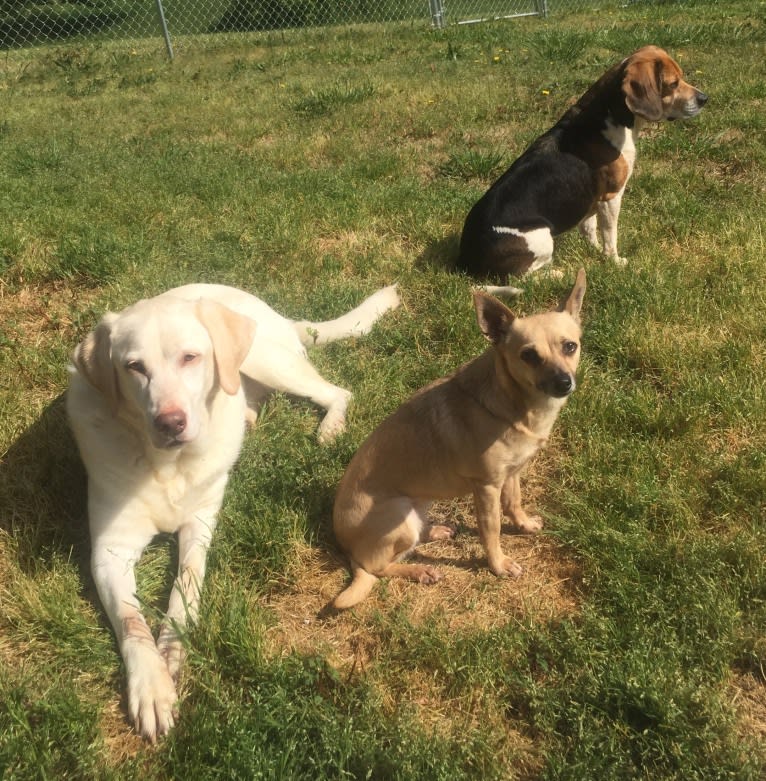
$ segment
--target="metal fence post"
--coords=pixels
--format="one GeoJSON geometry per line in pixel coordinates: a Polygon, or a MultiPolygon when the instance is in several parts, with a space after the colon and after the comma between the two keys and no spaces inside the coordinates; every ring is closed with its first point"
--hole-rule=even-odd
{"type": "Polygon", "coordinates": [[[445,26],[445,19],[444,6],[442,0],[429,0],[432,22],[432,26],[440,29],[445,26]]]}
{"type": "Polygon", "coordinates": [[[174,54],[164,13],[162,2],[162,0],[156,0],[159,19],[167,50],[168,56],[171,61],[174,59],[174,54]]]}

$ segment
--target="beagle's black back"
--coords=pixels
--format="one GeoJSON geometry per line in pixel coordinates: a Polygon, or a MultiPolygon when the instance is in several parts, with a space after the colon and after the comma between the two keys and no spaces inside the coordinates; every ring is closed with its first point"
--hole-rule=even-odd
{"type": "Polygon", "coordinates": [[[602,195],[603,186],[597,170],[617,160],[621,153],[602,136],[608,119],[625,127],[633,128],[634,117],[626,105],[621,88],[622,62],[610,69],[571,107],[551,129],[536,139],[470,210],[465,222],[461,239],[458,267],[478,277],[494,274],[520,274],[525,272],[535,259],[532,252],[525,253],[523,240],[515,252],[509,252],[509,244],[520,238],[517,233],[498,233],[496,228],[504,227],[523,232],[546,227],[554,237],[576,226],[593,211],[596,200],[602,195]]]}

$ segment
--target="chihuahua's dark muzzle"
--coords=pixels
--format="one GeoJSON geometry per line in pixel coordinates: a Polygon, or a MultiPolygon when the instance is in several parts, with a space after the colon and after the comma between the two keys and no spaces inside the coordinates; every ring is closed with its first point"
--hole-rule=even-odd
{"type": "Polygon", "coordinates": [[[543,392],[550,396],[557,398],[564,398],[571,394],[576,385],[574,377],[568,372],[558,371],[549,375],[539,383],[539,387],[543,392]]]}

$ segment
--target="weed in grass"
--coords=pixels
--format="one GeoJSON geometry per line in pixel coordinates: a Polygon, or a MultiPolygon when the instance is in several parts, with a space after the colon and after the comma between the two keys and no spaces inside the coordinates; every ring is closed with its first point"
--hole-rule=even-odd
{"type": "Polygon", "coordinates": [[[293,104],[293,110],[308,117],[322,117],[333,113],[345,106],[362,102],[372,97],[377,92],[372,84],[352,85],[348,84],[337,84],[330,87],[315,91],[310,91],[307,95],[296,100],[293,104]]]}
{"type": "Polygon", "coordinates": [[[500,152],[484,152],[476,150],[469,150],[451,156],[446,162],[439,166],[439,174],[445,177],[467,180],[478,178],[485,180],[494,179],[500,172],[504,164],[504,155],[500,152]]]}

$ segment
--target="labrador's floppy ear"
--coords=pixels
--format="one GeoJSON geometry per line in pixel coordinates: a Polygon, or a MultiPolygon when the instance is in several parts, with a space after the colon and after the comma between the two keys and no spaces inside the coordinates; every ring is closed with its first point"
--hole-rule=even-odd
{"type": "Polygon", "coordinates": [[[503,342],[507,336],[511,325],[515,317],[508,307],[496,298],[476,289],[473,293],[473,300],[479,327],[486,339],[495,345],[503,342]]]}
{"type": "Polygon", "coordinates": [[[210,299],[200,299],[197,303],[197,316],[209,333],[213,346],[216,366],[221,387],[227,394],[234,395],[239,391],[240,385],[239,370],[249,351],[256,331],[256,322],[210,299]]]}
{"type": "Polygon", "coordinates": [[[628,59],[622,84],[622,88],[628,108],[635,114],[649,121],[655,122],[661,120],[663,116],[663,110],[661,90],[663,65],[661,58],[634,55],[628,59]]]}
{"type": "Polygon", "coordinates": [[[75,349],[73,356],[73,362],[78,371],[82,374],[89,383],[106,397],[113,412],[117,409],[119,394],[116,374],[111,355],[111,329],[118,315],[107,313],[98,324],[75,349]]]}
{"type": "Polygon", "coordinates": [[[579,316],[586,288],[586,274],[583,267],[578,272],[574,285],[566,300],[562,304],[559,311],[568,313],[578,324],[580,320],[579,316]]]}

